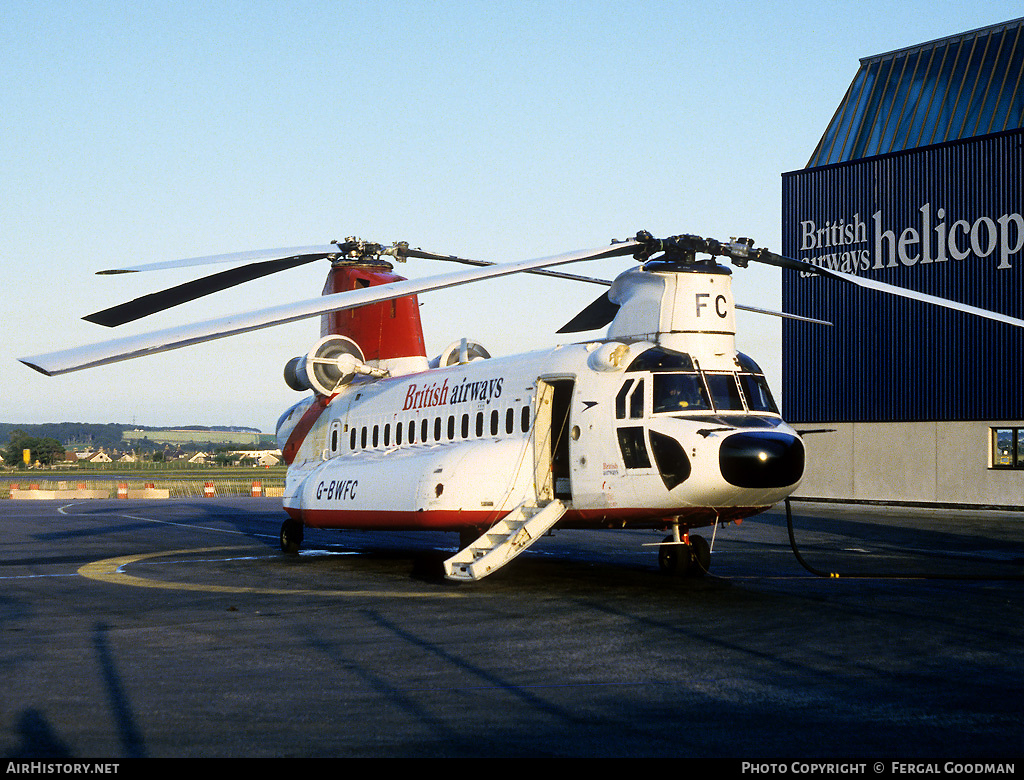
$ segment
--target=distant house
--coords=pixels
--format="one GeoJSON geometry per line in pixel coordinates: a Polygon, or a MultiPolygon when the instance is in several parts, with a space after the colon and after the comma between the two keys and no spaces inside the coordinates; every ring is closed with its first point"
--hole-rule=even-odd
{"type": "Polygon", "coordinates": [[[262,467],[276,466],[282,461],[282,453],[278,450],[251,450],[249,451],[235,451],[234,453],[244,465],[252,465],[262,467]]]}
{"type": "Polygon", "coordinates": [[[257,457],[256,462],[258,466],[265,467],[274,466],[278,465],[281,461],[280,457],[275,453],[268,451],[264,451],[257,457]]]}

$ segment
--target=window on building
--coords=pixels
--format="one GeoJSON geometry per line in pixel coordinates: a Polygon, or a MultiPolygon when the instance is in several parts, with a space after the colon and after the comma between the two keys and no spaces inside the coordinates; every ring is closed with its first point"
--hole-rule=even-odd
{"type": "Polygon", "coordinates": [[[1015,427],[991,428],[991,467],[998,469],[1024,469],[1024,428],[1015,427]]]}

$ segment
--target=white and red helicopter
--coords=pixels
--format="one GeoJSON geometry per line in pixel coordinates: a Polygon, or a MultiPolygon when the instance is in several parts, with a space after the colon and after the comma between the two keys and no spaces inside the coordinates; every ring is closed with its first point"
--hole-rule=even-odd
{"type": "Polygon", "coordinates": [[[749,238],[722,243],[689,234],[657,239],[643,231],[634,238],[594,249],[516,263],[494,264],[351,239],[322,246],[232,254],[101,272],[118,273],[188,265],[247,261],[245,265],[89,315],[85,319],[112,327],[260,276],[324,258],[332,262],[325,288],[315,299],[22,359],[30,367],[52,376],[320,315],[322,337],[306,355],[291,360],[285,368],[285,381],[295,390],[312,392],[279,417],[276,437],[288,466],[283,504],[288,516],[279,532],[283,551],[297,552],[305,528],[458,531],[461,549],[444,564],[449,580],[477,580],[500,568],[554,527],[672,529],[658,545],[660,568],[673,573],[699,575],[709,569],[710,543],[690,530],[756,515],[792,495],[803,477],[805,452],[801,436],[782,419],[760,367],[735,349],[735,309],[793,316],[734,304],[730,270],[714,260],[723,256],[739,267],[758,262],[812,273],[1024,327],[1022,320],[818,266],[753,247],[749,238]],[[419,293],[527,271],[604,284],[609,290],[558,332],[574,334],[608,327],[606,335],[527,354],[492,359],[481,345],[462,339],[431,361],[426,355],[417,299],[419,293]],[[630,255],[640,263],[610,282],[552,270],[567,263],[630,255]],[[396,276],[388,259],[417,258],[458,261],[471,268],[416,281],[396,276]]]}

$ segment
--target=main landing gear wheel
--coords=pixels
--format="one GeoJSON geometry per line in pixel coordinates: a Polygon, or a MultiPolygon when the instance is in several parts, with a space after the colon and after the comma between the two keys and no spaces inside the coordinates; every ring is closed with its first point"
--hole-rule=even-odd
{"type": "Polygon", "coordinates": [[[670,535],[664,538],[659,550],[658,559],[661,572],[678,576],[685,576],[690,568],[692,558],[688,546],[680,542],[670,535]]]}
{"type": "Polygon", "coordinates": [[[303,540],[303,527],[302,523],[290,519],[283,522],[280,531],[280,542],[281,550],[288,554],[296,554],[303,540]]]}
{"type": "Polygon", "coordinates": [[[702,577],[708,572],[710,563],[710,545],[703,537],[694,535],[689,536],[689,543],[683,543],[669,535],[663,541],[659,549],[659,567],[663,573],[679,576],[702,577]]]}
{"type": "Polygon", "coordinates": [[[701,577],[708,573],[710,564],[710,556],[711,552],[710,545],[704,537],[693,535],[689,537],[690,541],[691,562],[690,575],[696,577],[701,577]]]}

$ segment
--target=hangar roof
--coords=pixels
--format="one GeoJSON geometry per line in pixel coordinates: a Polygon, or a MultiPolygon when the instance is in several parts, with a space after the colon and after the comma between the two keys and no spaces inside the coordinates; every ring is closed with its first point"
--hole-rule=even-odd
{"type": "Polygon", "coordinates": [[[806,167],[810,168],[1024,127],[1024,17],[919,45],[862,59],[860,68],[806,167]]]}

